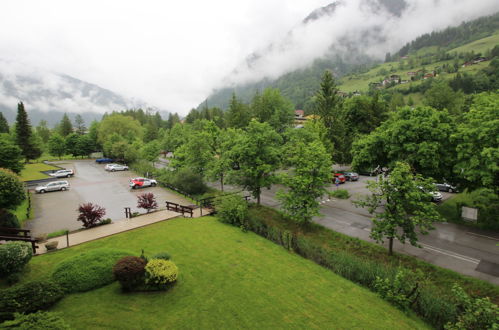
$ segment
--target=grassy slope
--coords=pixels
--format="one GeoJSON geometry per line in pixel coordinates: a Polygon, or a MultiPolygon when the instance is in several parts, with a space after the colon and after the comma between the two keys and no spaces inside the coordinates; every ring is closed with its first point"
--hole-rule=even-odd
{"type": "Polygon", "coordinates": [[[139,255],[142,248],[149,254],[165,251],[171,253],[181,272],[177,285],[166,293],[144,293],[122,294],[117,283],[94,291],[66,296],[53,310],[62,313],[65,319],[75,328],[264,328],[370,328],[389,329],[423,328],[427,327],[420,320],[405,315],[372,293],[299,256],[290,253],[278,246],[252,233],[243,233],[237,228],[222,224],[212,217],[199,219],[177,219],[77,246],[54,253],[34,258],[30,264],[30,271],[23,280],[39,278],[48,274],[57,262],[86,250],[102,247],[114,247],[134,251],[139,255]]]}
{"type": "MultiPolygon", "coordinates": [[[[403,80],[409,80],[408,71],[416,71],[423,68],[423,66],[418,66],[412,69],[408,69],[398,70],[399,62],[388,62],[379,65],[365,73],[345,76],[340,79],[339,88],[341,91],[352,92],[357,90],[362,91],[367,91],[371,82],[378,82],[387,76],[394,74],[400,75],[403,80]],[[387,75],[380,75],[378,72],[383,69],[389,72],[387,75]],[[395,72],[390,72],[392,68],[396,68],[395,72]]],[[[488,50],[499,44],[499,32],[493,35],[448,51],[448,53],[461,52],[468,52],[472,50],[476,53],[488,50]]],[[[482,62],[482,63],[464,68],[460,68],[459,72],[464,72],[473,73],[487,66],[490,62],[482,62]]],[[[446,64],[453,64],[455,60],[449,60],[432,63],[424,66],[427,70],[431,70],[436,67],[446,64]]],[[[421,48],[415,55],[421,56],[425,54],[437,52],[437,46],[421,48]]],[[[406,84],[398,85],[390,89],[405,89],[412,85],[420,84],[423,81],[421,80],[406,84]]],[[[440,75],[442,78],[449,79],[453,78],[456,74],[446,74],[444,73],[440,75]]]]}
{"type": "Polygon", "coordinates": [[[23,181],[36,180],[48,178],[51,177],[47,175],[40,172],[42,171],[55,170],[59,169],[59,168],[49,165],[42,163],[36,163],[32,164],[25,164],[25,168],[21,171],[20,176],[23,181]]]}
{"type": "Polygon", "coordinates": [[[22,228],[22,224],[27,220],[32,218],[33,216],[33,208],[30,209],[30,215],[31,216],[27,217],[27,210],[29,203],[28,199],[25,199],[21,205],[11,212],[14,213],[17,217],[21,225],[22,228]]]}

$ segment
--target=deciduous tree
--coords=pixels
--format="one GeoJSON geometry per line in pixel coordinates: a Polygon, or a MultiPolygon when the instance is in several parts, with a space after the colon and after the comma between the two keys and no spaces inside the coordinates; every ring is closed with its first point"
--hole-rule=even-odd
{"type": "Polygon", "coordinates": [[[102,219],[102,218],[106,213],[105,208],[95,204],[88,202],[90,203],[85,203],[80,205],[78,209],[79,214],[76,221],[82,221],[84,228],[90,228],[96,226],[102,219]]]}
{"type": "Polygon", "coordinates": [[[50,137],[49,142],[49,153],[53,156],[59,157],[59,159],[64,155],[66,154],[66,142],[64,138],[59,134],[55,133],[50,137]]]}
{"type": "Polygon", "coordinates": [[[67,114],[65,113],[58,126],[58,130],[60,135],[64,137],[68,136],[69,134],[73,133],[73,126],[67,114]]]}
{"type": "Polygon", "coordinates": [[[2,133],[0,136],[0,168],[5,168],[10,170],[18,174],[23,169],[24,165],[22,161],[23,157],[20,148],[14,143],[9,135],[2,133]]]}
{"type": "Polygon", "coordinates": [[[412,173],[409,165],[398,161],[388,177],[379,176],[377,181],[368,181],[368,189],[372,192],[365,199],[354,201],[355,205],[368,208],[369,213],[373,215],[373,224],[370,236],[378,242],[383,243],[386,238],[389,242],[389,254],[393,255],[393,242],[396,238],[402,243],[409,241],[411,245],[420,247],[417,243],[419,234],[427,234],[429,230],[433,229],[432,223],[439,220],[440,216],[431,202],[431,193],[435,188],[431,179],[424,179],[420,176],[412,173]]]}
{"type": "Polygon", "coordinates": [[[251,192],[253,196],[257,199],[257,203],[260,204],[261,189],[265,187],[270,188],[271,184],[275,182],[275,172],[279,167],[281,160],[281,151],[282,137],[267,123],[261,123],[253,119],[249,124],[246,132],[238,137],[233,149],[233,157],[239,168],[238,170],[233,172],[237,183],[245,189],[251,192]]]}
{"type": "Polygon", "coordinates": [[[153,193],[144,193],[137,196],[137,207],[140,208],[146,209],[148,214],[151,210],[158,208],[158,205],[155,197],[153,193]]]}
{"type": "Polygon", "coordinates": [[[26,198],[26,192],[23,184],[20,179],[15,173],[8,169],[0,168],[0,209],[14,209],[22,203],[26,198]]]}

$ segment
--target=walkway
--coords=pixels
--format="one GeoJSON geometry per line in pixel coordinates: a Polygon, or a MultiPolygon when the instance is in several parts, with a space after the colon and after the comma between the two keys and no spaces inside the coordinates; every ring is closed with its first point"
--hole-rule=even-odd
{"type": "MultiPolygon", "coordinates": [[[[181,217],[181,214],[171,211],[161,210],[147,214],[146,214],[130,219],[125,219],[114,222],[110,224],[100,226],[71,233],[68,234],[69,241],[69,245],[72,246],[124,232],[174,218],[181,217]]],[[[58,249],[67,248],[67,240],[66,236],[60,236],[46,240],[46,242],[38,243],[37,254],[38,255],[46,253],[45,244],[52,241],[58,241],[58,249]]],[[[194,210],[194,217],[200,217],[201,210],[199,208],[194,210]]],[[[208,214],[208,210],[203,209],[203,215],[208,214]]]]}

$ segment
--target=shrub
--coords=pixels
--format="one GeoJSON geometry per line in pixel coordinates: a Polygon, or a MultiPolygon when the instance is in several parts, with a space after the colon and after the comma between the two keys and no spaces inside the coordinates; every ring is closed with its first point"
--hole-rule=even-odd
{"type": "Polygon", "coordinates": [[[25,189],[24,184],[16,174],[8,169],[0,168],[0,209],[9,208],[14,209],[23,202],[27,198],[25,189]]]}
{"type": "Polygon", "coordinates": [[[455,301],[458,307],[458,313],[456,322],[450,322],[445,325],[445,329],[497,329],[499,326],[499,307],[491,302],[490,302],[489,298],[472,298],[468,296],[462,288],[455,284],[453,287],[452,291],[455,297],[455,301]]]}
{"type": "Polygon", "coordinates": [[[25,242],[14,242],[9,242],[5,244],[0,245],[0,278],[19,271],[29,262],[33,255],[32,248],[30,244],[25,242]]]}
{"type": "Polygon", "coordinates": [[[188,194],[193,195],[200,195],[206,192],[208,188],[204,182],[201,174],[196,173],[191,169],[187,168],[183,168],[175,172],[172,176],[169,183],[180,190],[188,194]]]}
{"type": "Polygon", "coordinates": [[[347,199],[350,197],[348,191],[345,189],[339,189],[337,190],[336,190],[329,192],[329,196],[341,199],[347,199]]]}
{"type": "Polygon", "coordinates": [[[120,282],[121,286],[124,291],[130,291],[138,287],[144,283],[145,266],[148,262],[139,257],[131,256],[126,256],[119,260],[114,266],[112,270],[115,278],[120,282]]]}
{"type": "Polygon", "coordinates": [[[161,289],[167,288],[170,284],[176,281],[178,276],[178,268],[173,262],[169,260],[157,259],[153,259],[147,264],[145,268],[146,274],[145,281],[146,285],[147,285],[161,289]]]}
{"type": "Polygon", "coordinates": [[[0,209],[0,227],[15,228],[20,228],[20,224],[18,219],[16,215],[4,209],[0,209]]]}
{"type": "Polygon", "coordinates": [[[156,199],[153,193],[144,193],[137,196],[137,207],[140,208],[146,209],[149,214],[150,210],[158,208],[158,203],[157,205],[156,199]]]}
{"type": "Polygon", "coordinates": [[[151,259],[155,259],[170,260],[171,258],[170,254],[166,252],[160,252],[158,253],[154,255],[153,255],[151,259]]]}
{"type": "Polygon", "coordinates": [[[62,288],[57,284],[51,281],[42,280],[30,282],[3,290],[0,295],[0,320],[11,319],[14,313],[29,313],[48,308],[61,299],[64,295],[62,288]]]}
{"type": "Polygon", "coordinates": [[[71,329],[61,316],[57,313],[40,311],[35,313],[25,315],[17,313],[14,316],[14,320],[7,321],[0,325],[1,328],[13,328],[23,330],[44,330],[48,329],[55,330],[62,330],[71,329]]]}
{"type": "Polygon", "coordinates": [[[129,252],[120,250],[110,249],[96,249],[85,253],[72,257],[61,262],[56,266],[52,274],[52,278],[67,292],[83,292],[104,286],[113,282],[114,280],[112,268],[118,259],[130,254],[129,252]]]}
{"type": "Polygon", "coordinates": [[[217,216],[220,221],[225,223],[234,224],[232,225],[247,227],[248,206],[246,202],[242,196],[235,194],[230,195],[220,196],[215,200],[215,208],[217,212],[217,216]]]}
{"type": "Polygon", "coordinates": [[[99,223],[106,212],[105,209],[100,206],[89,203],[84,203],[79,206],[78,210],[79,214],[77,220],[82,222],[85,228],[90,228],[95,226],[99,223]]]}
{"type": "Polygon", "coordinates": [[[374,291],[378,293],[381,297],[394,305],[403,311],[407,311],[412,303],[413,303],[418,296],[417,290],[419,284],[414,279],[413,273],[409,274],[408,271],[400,268],[393,279],[377,277],[374,284],[374,291]]]}

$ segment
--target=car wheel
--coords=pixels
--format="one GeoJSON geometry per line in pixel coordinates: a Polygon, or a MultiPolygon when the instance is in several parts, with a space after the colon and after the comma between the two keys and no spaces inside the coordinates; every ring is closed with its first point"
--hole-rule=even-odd
{"type": "Polygon", "coordinates": [[[449,188],[448,191],[449,193],[453,193],[455,191],[451,188],[449,188]]]}
{"type": "Polygon", "coordinates": [[[47,191],[43,190],[40,190],[40,193],[45,193],[47,191]]]}
{"type": "Polygon", "coordinates": [[[70,176],[69,173],[66,177],[67,178],[71,177],[70,176]]]}
{"type": "Polygon", "coordinates": [[[154,187],[157,185],[155,183],[151,183],[151,186],[154,187]]]}
{"type": "Polygon", "coordinates": [[[61,191],[66,191],[66,189],[67,188],[63,187],[62,186],[61,191]]]}
{"type": "Polygon", "coordinates": [[[133,189],[137,189],[137,185],[135,185],[131,188],[133,189]]]}
{"type": "Polygon", "coordinates": [[[111,172],[115,172],[115,169],[111,169],[111,172]]]}

